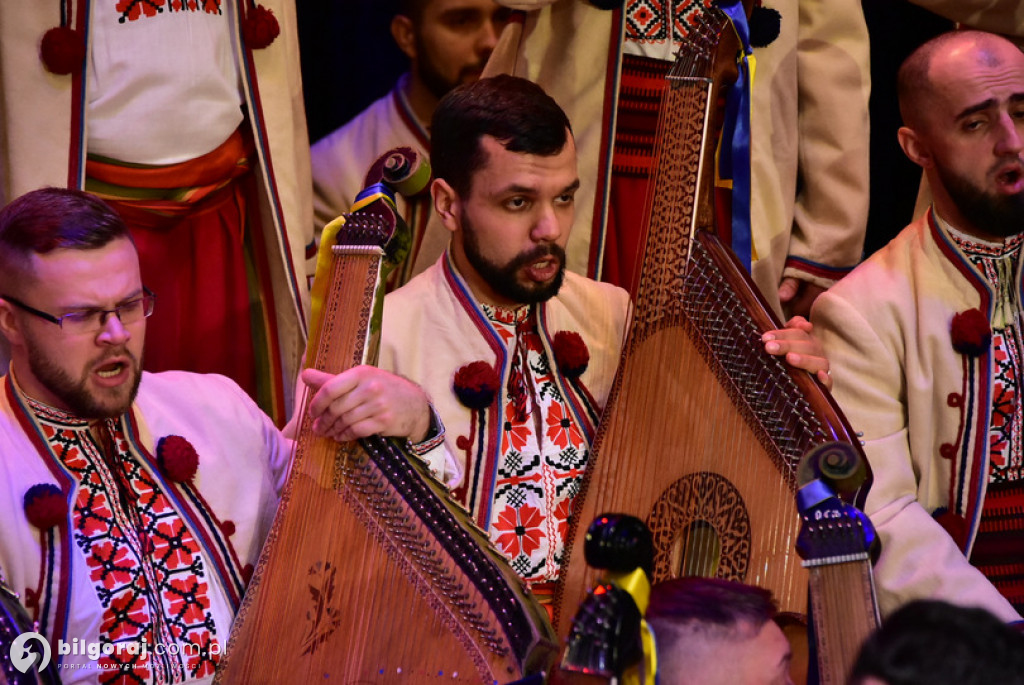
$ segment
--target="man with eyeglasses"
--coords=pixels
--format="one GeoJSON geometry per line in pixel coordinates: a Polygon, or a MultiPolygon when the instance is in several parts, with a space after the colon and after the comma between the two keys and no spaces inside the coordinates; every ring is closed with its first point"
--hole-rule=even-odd
{"type": "Polygon", "coordinates": [[[107,204],[81,191],[50,188],[27,193],[0,211],[0,332],[11,347],[10,373],[0,379],[0,563],[61,662],[63,682],[209,682],[274,512],[291,446],[272,422],[234,382],[222,376],[178,372],[142,373],[141,367],[147,317],[153,313],[156,297],[143,286],[136,249],[122,220],[107,204]],[[60,655],[57,640],[81,647],[60,655]]]}

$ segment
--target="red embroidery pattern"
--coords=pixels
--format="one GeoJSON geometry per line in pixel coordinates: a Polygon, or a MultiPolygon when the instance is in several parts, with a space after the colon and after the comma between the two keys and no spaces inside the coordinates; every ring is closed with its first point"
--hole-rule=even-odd
{"type": "Polygon", "coordinates": [[[588,448],[583,433],[556,385],[553,371],[536,326],[533,308],[525,307],[512,311],[484,306],[485,310],[506,346],[514,351],[510,375],[517,383],[508,383],[503,411],[504,422],[490,525],[491,538],[507,557],[515,571],[528,582],[540,583],[558,579],[564,553],[564,539],[572,509],[572,500],[578,491],[588,456],[588,448]]]}
{"type": "Polygon", "coordinates": [[[711,0],[628,0],[626,8],[626,21],[625,32],[627,41],[637,43],[659,43],[671,40],[674,44],[682,42],[688,34],[698,15],[704,13],[711,5],[711,0]]]}
{"type": "Polygon", "coordinates": [[[988,436],[989,444],[989,479],[992,484],[1020,481],[1024,468],[1024,418],[1020,409],[1021,399],[1019,390],[1022,343],[1019,330],[1020,304],[1016,295],[1016,280],[1010,275],[1016,273],[1024,237],[1016,236],[1007,239],[1000,245],[978,242],[958,233],[950,232],[950,236],[990,284],[997,311],[1002,304],[1012,315],[1006,317],[1007,327],[999,330],[994,323],[991,330],[992,370],[992,410],[988,436]]]}
{"type": "Polygon", "coordinates": [[[120,15],[118,20],[120,24],[126,21],[135,21],[141,18],[153,17],[163,13],[166,9],[172,12],[190,11],[195,12],[201,11],[210,14],[221,14],[221,0],[117,0],[115,8],[120,15]]]}
{"type": "Polygon", "coordinates": [[[1022,432],[1017,362],[1020,358],[1019,343],[1012,331],[995,332],[993,339],[993,409],[991,417],[989,436],[990,444],[990,481],[996,483],[1021,480],[1022,468],[1022,453],[1021,436],[1022,432]]]}
{"type": "Polygon", "coordinates": [[[97,662],[103,667],[100,683],[176,682],[212,674],[219,659],[215,624],[211,613],[202,550],[155,480],[143,469],[130,450],[119,421],[107,421],[116,457],[108,462],[92,438],[87,423],[33,403],[41,427],[50,447],[79,482],[74,498],[73,535],[104,611],[98,641],[116,646],[112,654],[103,654],[97,662]],[[148,649],[129,651],[123,647],[146,640],[148,649]],[[154,648],[157,643],[177,646],[158,655],[154,648]]]}
{"type": "Polygon", "coordinates": [[[528,556],[538,549],[545,535],[542,529],[543,517],[537,508],[525,504],[518,508],[507,507],[498,515],[498,519],[494,525],[496,533],[495,542],[509,558],[516,558],[521,554],[528,556]]]}
{"type": "Polygon", "coordinates": [[[548,427],[547,436],[561,451],[572,445],[582,444],[583,439],[578,427],[572,422],[567,414],[563,405],[555,403],[550,406],[546,422],[548,427]]]}
{"type": "Polygon", "coordinates": [[[522,418],[516,421],[518,410],[514,402],[508,402],[504,408],[505,420],[502,435],[502,452],[507,453],[514,450],[521,451],[526,447],[532,436],[532,427],[522,418]]]}

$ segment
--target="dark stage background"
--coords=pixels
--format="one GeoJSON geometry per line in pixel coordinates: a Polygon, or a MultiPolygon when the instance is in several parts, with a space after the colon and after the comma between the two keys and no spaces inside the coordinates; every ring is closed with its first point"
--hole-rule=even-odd
{"type": "MultiPolygon", "coordinates": [[[[391,39],[388,27],[395,2],[391,0],[297,0],[306,111],[311,141],[316,141],[351,118],[374,100],[388,92],[407,63],[391,39]]],[[[896,102],[895,73],[900,63],[915,47],[936,34],[953,27],[951,23],[904,0],[862,0],[870,33],[872,68],[871,125],[871,195],[865,251],[867,255],[882,246],[910,221],[920,176],[918,168],[906,159],[898,145],[895,133],[900,121],[896,102]]]]}

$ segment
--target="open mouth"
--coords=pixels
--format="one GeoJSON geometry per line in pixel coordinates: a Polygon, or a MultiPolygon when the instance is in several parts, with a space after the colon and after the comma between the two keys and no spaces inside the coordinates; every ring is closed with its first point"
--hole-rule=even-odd
{"type": "Polygon", "coordinates": [[[996,179],[999,184],[1005,186],[1015,186],[1021,182],[1024,172],[1020,166],[1015,165],[1003,169],[997,174],[996,179]]]}
{"type": "Polygon", "coordinates": [[[121,361],[113,361],[97,367],[96,371],[97,375],[101,378],[107,379],[116,377],[124,371],[127,365],[121,361]]]}
{"type": "Polygon", "coordinates": [[[553,264],[553,260],[549,258],[547,259],[542,259],[537,261],[532,264],[532,267],[536,269],[543,269],[547,268],[553,264]]]}
{"type": "Polygon", "coordinates": [[[560,264],[559,259],[548,256],[530,263],[528,266],[528,271],[532,279],[536,281],[546,281],[553,277],[558,271],[560,264]]]}

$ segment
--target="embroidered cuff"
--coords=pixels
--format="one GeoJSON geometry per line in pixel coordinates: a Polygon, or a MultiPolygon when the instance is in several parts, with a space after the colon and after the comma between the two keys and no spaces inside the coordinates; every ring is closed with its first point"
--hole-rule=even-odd
{"type": "Polygon", "coordinates": [[[406,440],[406,447],[409,452],[419,457],[422,457],[443,443],[445,435],[445,427],[439,415],[433,405],[429,405],[430,413],[430,425],[425,439],[416,443],[406,440]]]}

